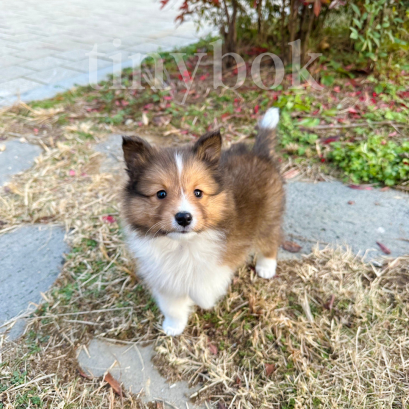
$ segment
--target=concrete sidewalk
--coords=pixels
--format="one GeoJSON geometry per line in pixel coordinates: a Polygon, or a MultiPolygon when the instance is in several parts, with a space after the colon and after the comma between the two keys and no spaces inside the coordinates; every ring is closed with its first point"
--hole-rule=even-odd
{"type": "Polygon", "coordinates": [[[133,66],[129,56],[139,53],[144,54],[160,50],[168,50],[190,44],[211,31],[209,27],[197,32],[193,22],[186,22],[176,28],[175,19],[179,12],[180,0],[171,1],[162,11],[160,1],[147,0],[0,0],[0,106],[8,106],[19,99],[26,101],[48,98],[75,85],[85,85],[89,83],[89,59],[88,55],[96,44],[99,52],[105,54],[98,57],[98,65],[96,73],[98,82],[113,71],[113,55],[121,53],[122,67],[133,66]]]}

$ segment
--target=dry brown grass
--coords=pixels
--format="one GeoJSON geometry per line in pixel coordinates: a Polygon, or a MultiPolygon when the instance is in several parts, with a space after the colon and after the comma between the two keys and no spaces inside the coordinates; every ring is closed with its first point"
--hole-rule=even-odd
{"type": "MultiPolygon", "coordinates": [[[[138,398],[128,395],[121,401],[101,380],[89,380],[80,375],[75,359],[76,350],[94,336],[126,342],[154,341],[158,354],[155,361],[162,372],[171,378],[181,377],[203,385],[197,398],[220,402],[219,408],[343,408],[407,408],[409,404],[409,324],[409,257],[386,261],[382,269],[368,265],[347,252],[328,249],[318,251],[302,260],[279,263],[278,278],[268,281],[257,278],[251,263],[238,271],[228,294],[213,311],[196,311],[182,337],[174,338],[164,336],[160,329],[161,317],[149,294],[133,275],[134,267],[124,247],[119,220],[119,196],[122,176],[100,172],[101,155],[94,151],[94,144],[113,128],[90,126],[76,119],[67,127],[58,127],[48,112],[27,112],[21,117],[21,108],[2,114],[2,127],[9,130],[18,125],[21,136],[42,146],[44,150],[33,169],[16,177],[0,196],[1,234],[27,223],[61,223],[66,227],[68,241],[72,248],[59,280],[44,297],[44,302],[31,317],[25,336],[15,344],[3,343],[0,367],[0,408],[37,408],[35,396],[41,400],[43,407],[58,408],[143,408],[138,398]],[[30,122],[46,124],[46,133],[36,137],[28,132],[30,122]],[[91,139],[83,139],[76,131],[81,129],[92,135],[91,139]]],[[[291,164],[284,171],[294,171],[295,167],[291,164]]]]}
{"type": "Polygon", "coordinates": [[[350,253],[328,249],[316,252],[299,262],[280,262],[278,269],[278,278],[268,281],[258,278],[253,269],[245,267],[240,270],[228,295],[212,312],[197,312],[184,336],[178,339],[164,338],[158,341],[158,354],[183,376],[195,381],[205,379],[205,395],[224,400],[226,407],[258,408],[263,407],[311,408],[406,407],[409,403],[408,388],[409,346],[408,321],[409,257],[393,260],[380,269],[366,265],[350,253]]]}

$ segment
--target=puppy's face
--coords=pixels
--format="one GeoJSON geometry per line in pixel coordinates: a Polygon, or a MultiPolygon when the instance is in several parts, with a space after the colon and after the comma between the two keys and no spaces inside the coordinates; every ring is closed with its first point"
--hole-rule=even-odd
{"type": "Polygon", "coordinates": [[[191,147],[166,149],[155,149],[139,137],[123,137],[123,144],[124,155],[129,176],[125,197],[125,215],[129,224],[135,229],[143,234],[156,237],[165,235],[174,239],[188,239],[209,228],[216,228],[223,219],[227,208],[227,195],[222,186],[218,171],[218,166],[221,150],[221,138],[219,133],[213,133],[202,136],[195,145],[191,147]]]}

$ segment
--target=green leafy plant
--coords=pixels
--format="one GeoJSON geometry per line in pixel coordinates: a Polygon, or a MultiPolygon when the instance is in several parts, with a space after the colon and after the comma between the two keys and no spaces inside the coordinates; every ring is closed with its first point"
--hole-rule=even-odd
{"type": "Polygon", "coordinates": [[[375,61],[380,57],[383,58],[388,56],[385,46],[389,44],[398,44],[405,47],[407,43],[399,37],[399,32],[404,30],[403,25],[406,13],[403,8],[399,7],[399,2],[394,0],[365,0],[351,2],[351,8],[353,12],[350,38],[355,41],[355,48],[366,57],[370,58],[375,61]]]}
{"type": "Polygon", "coordinates": [[[392,141],[387,141],[379,135],[370,135],[366,140],[358,144],[354,143],[348,143],[334,142],[331,144],[333,149],[329,154],[329,159],[338,165],[355,183],[364,182],[378,182],[391,186],[396,185],[409,179],[409,141],[406,141],[399,145],[392,141]]]}

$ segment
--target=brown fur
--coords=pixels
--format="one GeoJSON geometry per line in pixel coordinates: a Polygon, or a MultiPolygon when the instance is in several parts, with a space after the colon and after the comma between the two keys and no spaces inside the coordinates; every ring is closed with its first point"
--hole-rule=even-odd
{"type": "Polygon", "coordinates": [[[210,228],[222,231],[226,238],[226,246],[222,263],[234,268],[243,263],[250,251],[254,249],[260,251],[265,257],[276,258],[281,239],[281,224],[284,207],[284,195],[283,182],[272,155],[272,146],[275,132],[263,130],[258,136],[254,149],[249,149],[245,144],[238,144],[227,150],[221,151],[221,138],[218,132],[207,134],[201,137],[195,145],[181,148],[154,148],[138,137],[124,137],[123,149],[129,176],[129,180],[124,197],[125,218],[130,226],[143,234],[155,236],[164,235],[172,231],[171,219],[176,213],[182,190],[189,202],[194,206],[198,220],[194,230],[198,232],[210,228]],[[179,174],[175,159],[176,152],[183,154],[183,173],[179,174]],[[168,192],[166,199],[160,200],[155,194],[162,189],[168,192]],[[197,198],[193,193],[195,189],[203,190],[203,197],[197,198]]]}

